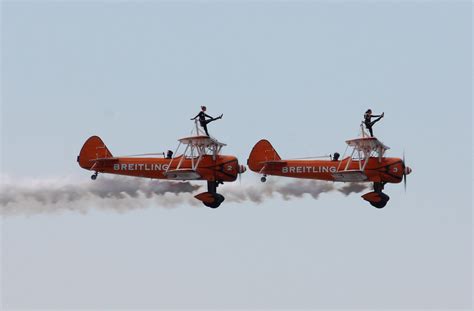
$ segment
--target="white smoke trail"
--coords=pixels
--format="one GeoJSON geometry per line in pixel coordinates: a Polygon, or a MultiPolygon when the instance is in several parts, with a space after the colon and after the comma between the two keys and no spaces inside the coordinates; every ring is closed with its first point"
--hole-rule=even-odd
{"type": "Polygon", "coordinates": [[[336,189],[340,192],[346,195],[347,196],[351,194],[352,193],[359,193],[363,191],[368,189],[370,187],[365,183],[360,183],[353,182],[345,184],[344,185],[344,186],[340,188],[336,189]]]}
{"type": "MultiPolygon", "coordinates": [[[[101,176],[95,181],[79,181],[71,179],[41,179],[15,180],[2,176],[2,183],[0,189],[0,215],[27,215],[70,211],[82,213],[86,213],[91,209],[111,210],[121,212],[149,207],[172,207],[184,204],[188,205],[199,206],[200,202],[192,197],[199,188],[205,191],[205,182],[190,183],[152,180],[141,178],[118,176],[101,176]]],[[[225,196],[225,202],[231,202],[240,203],[245,202],[262,203],[267,199],[278,195],[285,200],[289,200],[307,195],[317,200],[321,193],[336,191],[342,192],[346,195],[363,191],[367,188],[366,184],[348,183],[341,187],[337,187],[334,183],[311,180],[294,180],[270,179],[267,183],[262,183],[254,181],[245,185],[229,184],[219,187],[218,192],[225,196]]]]}
{"type": "Polygon", "coordinates": [[[174,182],[151,180],[139,178],[116,176],[109,177],[101,176],[95,181],[80,181],[69,179],[32,179],[15,181],[3,176],[0,191],[0,215],[9,215],[50,213],[69,210],[84,213],[90,208],[96,208],[114,210],[120,212],[150,206],[159,206],[168,207],[186,203],[195,205],[192,193],[203,185],[193,185],[188,182],[174,182]]]}
{"type": "Polygon", "coordinates": [[[265,199],[274,197],[279,194],[285,200],[290,200],[296,198],[301,198],[307,195],[315,199],[319,198],[320,194],[335,191],[339,191],[347,196],[352,193],[358,193],[367,189],[369,185],[361,183],[345,183],[342,187],[338,186],[334,183],[324,181],[296,179],[290,181],[278,179],[271,179],[264,183],[258,183],[243,185],[230,184],[222,187],[221,192],[225,197],[227,202],[235,202],[239,203],[248,201],[256,203],[262,203],[265,199]]]}

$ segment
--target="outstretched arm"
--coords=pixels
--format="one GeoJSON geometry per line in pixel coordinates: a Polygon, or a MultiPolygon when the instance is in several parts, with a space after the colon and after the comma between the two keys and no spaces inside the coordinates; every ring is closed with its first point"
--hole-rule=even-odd
{"type": "Polygon", "coordinates": [[[199,116],[199,112],[195,117],[190,119],[190,120],[194,120],[199,116]]]}
{"type": "Polygon", "coordinates": [[[205,113],[204,114],[205,116],[211,119],[215,119],[209,115],[205,113]]]}

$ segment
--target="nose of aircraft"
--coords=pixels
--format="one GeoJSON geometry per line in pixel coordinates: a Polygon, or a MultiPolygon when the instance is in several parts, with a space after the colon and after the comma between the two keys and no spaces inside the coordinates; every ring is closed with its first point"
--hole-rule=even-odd
{"type": "Polygon", "coordinates": [[[409,175],[412,171],[412,169],[410,167],[406,166],[405,169],[405,175],[409,175]]]}

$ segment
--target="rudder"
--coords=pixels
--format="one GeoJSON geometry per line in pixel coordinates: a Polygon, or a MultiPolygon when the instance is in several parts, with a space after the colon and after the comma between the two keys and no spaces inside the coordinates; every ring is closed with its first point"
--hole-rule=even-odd
{"type": "Polygon", "coordinates": [[[94,164],[93,160],[113,157],[113,156],[104,143],[100,137],[96,136],[91,136],[84,144],[77,159],[80,166],[85,169],[90,169],[94,164]]]}
{"type": "Polygon", "coordinates": [[[281,160],[281,158],[268,140],[263,139],[256,143],[251,152],[247,161],[247,164],[252,171],[259,172],[264,166],[263,162],[270,161],[276,161],[281,160]]]}

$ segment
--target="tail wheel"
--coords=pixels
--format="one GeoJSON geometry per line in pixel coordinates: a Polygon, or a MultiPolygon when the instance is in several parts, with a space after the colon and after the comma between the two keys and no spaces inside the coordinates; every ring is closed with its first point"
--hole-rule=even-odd
{"type": "Polygon", "coordinates": [[[98,172],[95,172],[92,176],[91,174],[91,179],[94,180],[96,180],[98,175],[98,172]]]}

